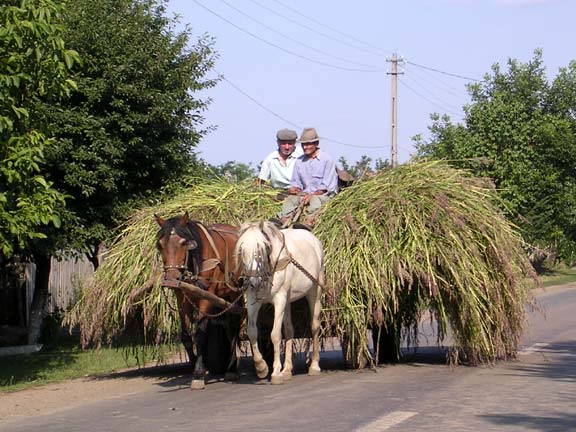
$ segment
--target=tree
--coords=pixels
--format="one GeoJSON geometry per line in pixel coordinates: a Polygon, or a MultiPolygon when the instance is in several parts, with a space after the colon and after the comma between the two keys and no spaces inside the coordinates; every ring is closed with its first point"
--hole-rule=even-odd
{"type": "Polygon", "coordinates": [[[340,165],[344,171],[348,172],[354,179],[359,179],[374,174],[374,172],[384,170],[390,168],[388,160],[384,160],[380,158],[376,159],[375,163],[373,165],[373,161],[369,156],[363,155],[360,160],[355,162],[354,165],[350,165],[344,156],[340,157],[339,161],[340,165]]]}
{"type": "Polygon", "coordinates": [[[46,237],[41,228],[51,223],[57,228],[60,224],[60,216],[64,203],[64,195],[58,192],[51,181],[47,180],[44,169],[44,154],[54,143],[37,122],[36,104],[40,102],[51,103],[68,94],[76,86],[69,78],[69,71],[78,60],[77,53],[66,48],[62,35],[62,28],[58,21],[62,8],[51,0],[13,0],[4,2],[0,10],[0,257],[9,258],[15,253],[23,253],[34,239],[46,237]]]}
{"type": "Polygon", "coordinates": [[[253,167],[249,164],[239,162],[231,161],[226,162],[226,163],[215,166],[210,165],[208,169],[209,175],[214,175],[228,179],[230,181],[237,182],[242,181],[248,179],[254,178],[257,174],[253,167]]]}
{"type": "Polygon", "coordinates": [[[57,105],[45,104],[41,106],[46,121],[52,125],[52,131],[59,139],[59,146],[53,146],[47,154],[50,178],[59,189],[71,197],[67,206],[70,212],[64,224],[65,230],[51,235],[48,253],[62,247],[85,251],[96,268],[100,245],[133,207],[147,200],[156,199],[161,189],[195,170],[197,161],[193,151],[205,130],[199,128],[203,121],[202,112],[209,103],[198,98],[197,93],[215,85],[216,81],[204,77],[212,66],[215,56],[210,38],[203,37],[190,47],[191,33],[189,28],[176,32],[177,20],[164,17],[166,0],[77,0],[65,16],[66,41],[82,55],[83,64],[76,76],[78,88],[65,103],[57,105]]]}
{"type": "MultiPolygon", "coordinates": [[[[43,228],[51,224],[55,227],[60,227],[60,217],[65,203],[64,197],[47,178],[45,171],[45,154],[56,142],[48,136],[36,108],[42,103],[54,103],[66,96],[75,88],[75,83],[69,79],[69,71],[79,59],[77,52],[66,48],[60,22],[62,5],[50,0],[11,0],[0,6],[0,122],[0,262],[4,268],[15,254],[36,260],[38,274],[49,273],[49,260],[38,259],[30,252],[33,242],[46,237],[43,228]]],[[[39,336],[48,292],[48,278],[37,278],[30,314],[29,342],[35,342],[39,336]]]]}
{"type": "Polygon", "coordinates": [[[491,177],[505,200],[511,219],[524,230],[525,238],[531,243],[557,252],[561,258],[571,262],[576,255],[576,178],[574,168],[576,164],[576,124],[574,119],[576,83],[573,66],[562,71],[552,85],[547,81],[540,51],[536,49],[533,60],[525,64],[509,59],[507,71],[502,71],[498,63],[492,67],[493,76],[487,75],[482,83],[469,85],[472,103],[465,108],[464,124],[454,125],[447,116],[441,117],[437,114],[432,116],[431,139],[427,142],[417,138],[418,155],[426,157],[449,159],[453,165],[468,168],[477,175],[491,177]]]}

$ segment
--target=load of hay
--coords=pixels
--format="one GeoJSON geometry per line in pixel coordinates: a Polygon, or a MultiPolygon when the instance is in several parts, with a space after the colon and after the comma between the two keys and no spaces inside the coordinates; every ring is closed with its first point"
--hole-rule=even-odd
{"type": "Polygon", "coordinates": [[[497,194],[491,184],[440,162],[423,162],[403,166],[377,174],[344,190],[324,208],[314,231],[325,247],[327,283],[325,310],[328,322],[335,327],[343,343],[350,364],[362,364],[362,359],[373,360],[378,354],[385,358],[398,357],[401,338],[416,344],[420,322],[427,315],[435,322],[437,340],[440,344],[450,330],[453,343],[450,359],[454,361],[464,360],[472,364],[488,362],[514,355],[524,327],[526,302],[537,277],[525,255],[522,241],[516,230],[505,218],[500,208],[497,194]],[[388,345],[376,343],[373,352],[369,352],[368,329],[388,340],[388,345]],[[377,352],[385,349],[393,353],[377,352]]]}
{"type": "MultiPolygon", "coordinates": [[[[410,336],[415,341],[421,319],[428,313],[436,322],[438,342],[442,342],[450,330],[453,341],[452,360],[464,359],[473,364],[507,357],[515,353],[524,325],[524,308],[534,273],[524,254],[522,242],[514,227],[507,222],[498,206],[496,191],[487,183],[442,163],[427,162],[405,165],[357,182],[337,195],[323,208],[314,230],[325,248],[327,281],[324,296],[324,320],[328,334],[340,336],[349,364],[362,366],[360,359],[375,360],[379,350],[389,349],[397,358],[402,336],[410,336]],[[388,348],[377,344],[375,352],[370,352],[367,332],[392,336],[388,348]]],[[[228,223],[236,225],[248,220],[267,219],[278,212],[280,205],[271,189],[254,188],[250,183],[233,184],[220,179],[196,183],[165,202],[138,210],[122,228],[92,280],[85,284],[81,298],[68,316],[68,325],[79,325],[83,345],[116,342],[129,330],[149,345],[157,346],[173,340],[180,327],[173,291],[161,287],[162,264],[155,247],[157,227],[153,214],[168,217],[188,212],[191,218],[206,223],[228,223]]]]}
{"type": "MultiPolygon", "coordinates": [[[[154,218],[155,214],[167,218],[188,212],[190,218],[206,224],[223,223],[238,225],[248,219],[265,219],[276,214],[279,203],[276,199],[276,192],[267,188],[255,188],[249,183],[236,184],[220,179],[195,182],[166,201],[136,211],[124,226],[120,227],[118,236],[109,247],[102,264],[91,279],[85,282],[79,300],[67,316],[66,322],[70,327],[79,326],[82,346],[121,342],[127,344],[145,344],[157,347],[173,341],[180,328],[175,297],[170,289],[161,288],[162,262],[156,248],[156,234],[159,228],[154,218]]],[[[162,356],[161,352],[152,352],[152,356],[162,356]]]]}

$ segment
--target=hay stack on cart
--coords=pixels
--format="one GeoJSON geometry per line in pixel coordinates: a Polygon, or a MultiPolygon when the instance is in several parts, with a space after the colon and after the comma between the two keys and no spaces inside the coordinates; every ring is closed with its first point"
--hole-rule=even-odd
{"type": "Polygon", "coordinates": [[[534,286],[536,275],[525,254],[522,241],[516,230],[505,218],[496,192],[491,184],[440,162],[428,162],[401,166],[381,173],[346,189],[324,209],[315,231],[325,247],[327,284],[330,288],[325,305],[328,322],[335,326],[344,346],[348,364],[360,366],[367,361],[393,361],[399,359],[402,336],[410,342],[417,341],[420,323],[425,313],[431,316],[436,325],[437,340],[440,345],[450,329],[453,340],[449,361],[465,361],[473,365],[515,355],[524,326],[526,302],[530,299],[530,287],[534,286]],[[369,350],[367,329],[373,329],[374,351],[369,350]]]}

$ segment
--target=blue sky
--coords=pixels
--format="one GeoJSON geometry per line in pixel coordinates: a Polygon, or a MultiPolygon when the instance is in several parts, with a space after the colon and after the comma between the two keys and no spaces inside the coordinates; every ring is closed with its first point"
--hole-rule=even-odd
{"type": "Polygon", "coordinates": [[[359,0],[169,0],[169,14],[179,13],[182,24],[190,25],[195,36],[207,33],[216,38],[215,49],[220,53],[215,69],[227,79],[203,95],[213,100],[205,116],[207,125],[217,126],[216,130],[205,137],[197,149],[201,157],[211,164],[218,165],[230,160],[252,164],[254,168],[275,146],[275,132],[287,126],[300,133],[303,127],[316,127],[321,137],[321,147],[338,160],[343,155],[351,165],[363,155],[390,160],[391,128],[391,86],[389,57],[395,52],[406,61],[400,68],[398,88],[398,163],[406,162],[414,150],[411,138],[418,133],[427,136],[431,112],[447,114],[456,122],[462,119],[462,106],[469,101],[465,85],[472,81],[451,75],[481,80],[495,62],[504,67],[509,57],[525,63],[531,59],[536,48],[543,49],[543,60],[550,78],[576,58],[574,43],[576,39],[576,2],[572,0],[411,0],[393,1],[359,0]]]}

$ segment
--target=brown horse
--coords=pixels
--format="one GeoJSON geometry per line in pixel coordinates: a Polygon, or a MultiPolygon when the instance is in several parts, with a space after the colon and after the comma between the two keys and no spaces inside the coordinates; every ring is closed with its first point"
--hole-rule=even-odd
{"type": "MultiPolygon", "coordinates": [[[[230,225],[220,224],[205,226],[199,222],[190,220],[187,214],[167,219],[155,216],[160,228],[157,237],[157,247],[161,254],[164,266],[164,278],[168,281],[179,281],[192,284],[229,302],[236,304],[241,300],[241,290],[236,288],[238,279],[235,269],[234,249],[238,236],[238,229],[230,225]]],[[[226,379],[237,379],[238,360],[236,354],[236,346],[239,336],[241,317],[218,308],[211,302],[188,294],[185,290],[175,288],[182,328],[182,340],[194,371],[191,389],[204,389],[206,372],[217,373],[226,373],[226,379]]]]}

